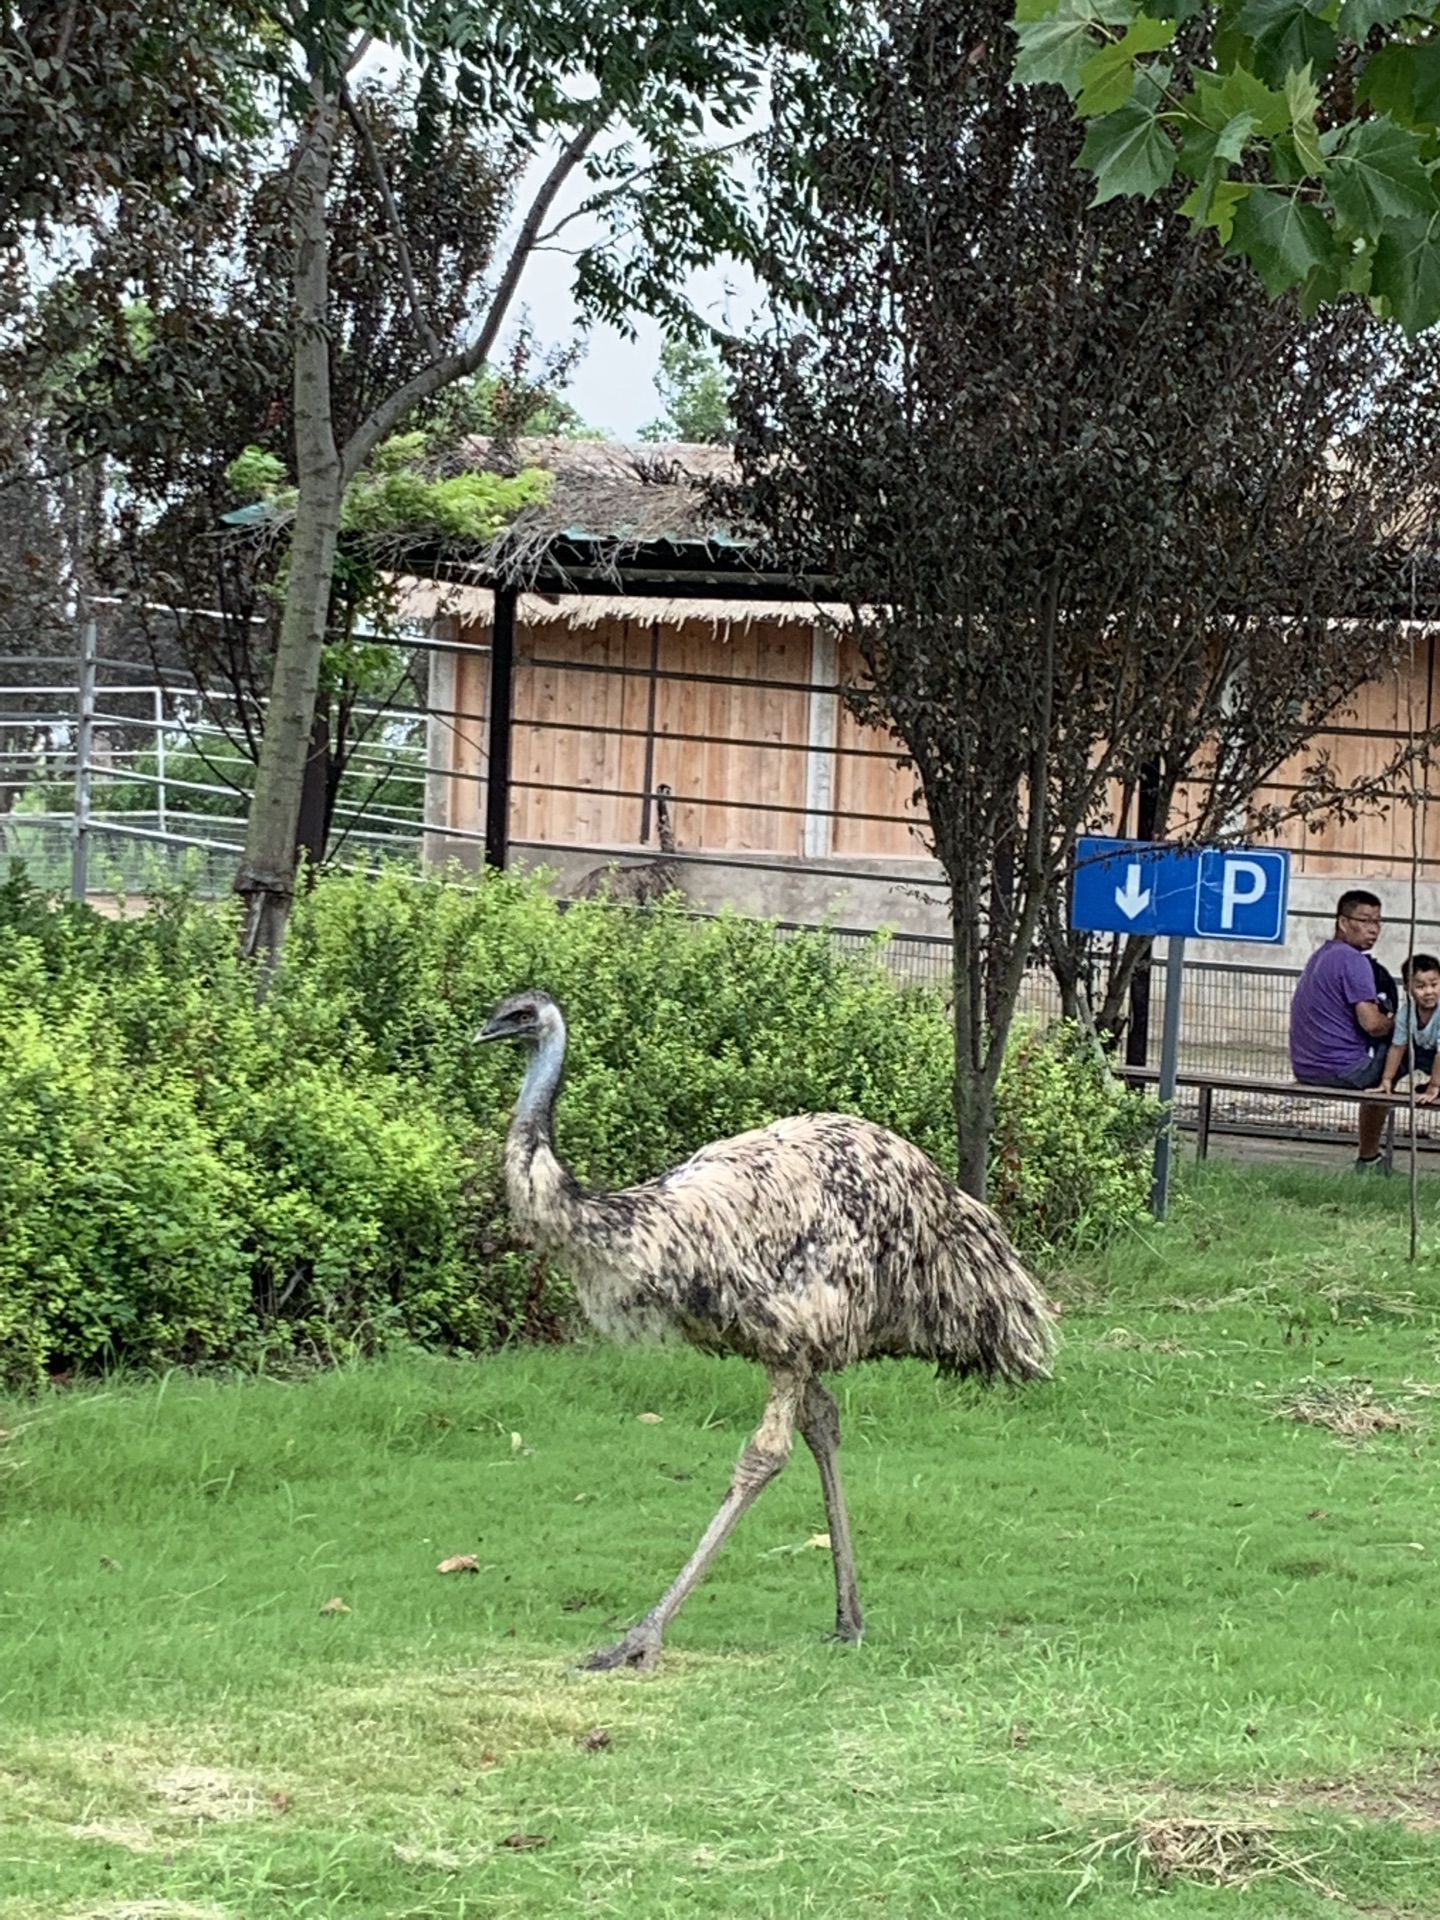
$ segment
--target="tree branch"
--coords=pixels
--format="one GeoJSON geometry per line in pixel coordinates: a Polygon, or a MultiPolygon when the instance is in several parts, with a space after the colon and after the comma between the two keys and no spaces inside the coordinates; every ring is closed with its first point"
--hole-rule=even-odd
{"type": "Polygon", "coordinates": [[[421,301],[409,244],[385,166],[367,119],[360,112],[347,78],[340,87],[341,105],[359,140],[381,199],[387,222],[396,245],[400,272],[406,295],[421,343],[433,361],[442,358],[443,349],[421,301]]]}
{"type": "Polygon", "coordinates": [[[381,402],[353,433],[342,454],[342,486],[350,483],[375,447],[393,431],[422,400],[477,371],[488,359],[548,211],[560,190],[608,118],[608,113],[589,120],[568,142],[537,191],[496,288],[481,332],[469,348],[433,361],[381,402]]]}

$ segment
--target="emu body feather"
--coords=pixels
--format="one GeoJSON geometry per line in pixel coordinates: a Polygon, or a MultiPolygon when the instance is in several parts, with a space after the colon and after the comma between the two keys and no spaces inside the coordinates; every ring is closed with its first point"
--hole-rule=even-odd
{"type": "Polygon", "coordinates": [[[513,1223],[523,1238],[554,1256],[574,1280],[581,1309],[598,1329],[617,1338],[682,1339],[708,1352],[740,1354],[766,1367],[771,1391],[764,1418],[743,1454],[722,1507],[677,1581],[619,1646],[596,1654],[590,1664],[648,1666],[657,1658],[665,1627],[739,1516],[787,1458],[796,1426],[815,1455],[826,1500],[837,1585],[837,1638],[857,1639],[862,1623],[838,1464],[838,1413],[816,1376],[871,1356],[919,1356],[947,1370],[1026,1382],[1049,1374],[1052,1312],[991,1211],[958,1188],[917,1147],[870,1121],[837,1113],[798,1116],[710,1145],[654,1181],[614,1192],[586,1191],[555,1154],[550,1131],[567,1038],[560,1010],[546,994],[512,995],[497,1009],[480,1037],[518,1039],[533,1049],[506,1143],[506,1181],[513,1223]]]}

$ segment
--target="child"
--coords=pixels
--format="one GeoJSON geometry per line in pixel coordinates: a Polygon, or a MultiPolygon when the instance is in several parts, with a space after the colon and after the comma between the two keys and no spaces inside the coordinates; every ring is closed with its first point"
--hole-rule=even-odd
{"type": "Polygon", "coordinates": [[[1414,954],[1402,966],[1403,989],[1391,1041],[1378,1091],[1393,1093],[1396,1079],[1413,1070],[1428,1076],[1417,1094],[1418,1102],[1428,1104],[1440,1097],[1440,1078],[1435,1075],[1436,1050],[1440,1047],[1440,960],[1428,954],[1414,954]]]}

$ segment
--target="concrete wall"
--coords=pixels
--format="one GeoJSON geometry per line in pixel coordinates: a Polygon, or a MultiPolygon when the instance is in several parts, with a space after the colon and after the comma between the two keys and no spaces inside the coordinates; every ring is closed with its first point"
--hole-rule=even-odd
{"type": "MultiPolygon", "coordinates": [[[[882,928],[944,940],[949,938],[949,893],[939,864],[932,860],[792,860],[732,853],[722,862],[679,855],[687,898],[699,909],[713,912],[727,905],[757,916],[864,931],[882,928]]],[[[1210,939],[1188,943],[1190,959],[1299,972],[1312,950],[1333,933],[1336,901],[1349,886],[1365,887],[1382,899],[1385,925],[1375,954],[1398,976],[1401,961],[1413,949],[1440,952],[1440,881],[1418,883],[1415,936],[1411,938],[1409,880],[1381,879],[1358,873],[1348,876],[1291,876],[1287,942],[1279,947],[1210,939]]],[[[560,850],[535,842],[515,842],[512,851],[516,861],[556,871],[556,892],[567,893],[583,875],[612,859],[622,866],[638,859],[633,847],[560,850]]],[[[436,835],[436,852],[473,868],[480,857],[473,843],[448,842],[436,835]]]]}

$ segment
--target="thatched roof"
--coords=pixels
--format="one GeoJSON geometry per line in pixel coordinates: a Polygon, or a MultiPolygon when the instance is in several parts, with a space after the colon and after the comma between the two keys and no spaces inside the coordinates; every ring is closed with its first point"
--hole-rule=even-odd
{"type": "MultiPolygon", "coordinates": [[[[562,540],[583,540],[617,545],[661,541],[673,544],[742,545],[706,493],[707,484],[733,480],[736,470],[732,452],[725,446],[676,443],[636,446],[612,442],[547,437],[522,439],[505,450],[506,467],[540,467],[554,475],[548,499],[525,508],[491,548],[513,553],[562,540]]],[[[477,466],[496,465],[494,444],[479,438],[472,443],[477,466]]]]}
{"type": "MultiPolygon", "coordinates": [[[[651,596],[599,593],[556,595],[523,592],[517,600],[516,619],[519,628],[562,627],[568,630],[591,630],[625,621],[673,627],[691,623],[707,623],[718,637],[726,638],[757,624],[811,624],[819,617],[843,626],[851,621],[850,609],[832,603],[721,597],[651,596]]],[[[489,629],[494,622],[494,593],[489,589],[426,582],[414,582],[402,595],[402,613],[412,618],[451,617],[462,630],[489,629]]]]}
{"type": "Polygon", "coordinates": [[[625,592],[636,588],[643,570],[646,582],[638,591],[663,592],[672,580],[676,599],[721,590],[733,579],[738,592],[780,600],[793,594],[794,584],[785,572],[767,567],[755,533],[736,523],[723,501],[723,487],[737,475],[732,450],[715,444],[665,443],[644,446],[546,437],[522,439],[504,446],[479,438],[470,443],[476,465],[511,472],[538,466],[553,475],[547,498],[522,509],[472,566],[451,557],[434,571],[454,580],[498,580],[514,586],[625,592]]]}

